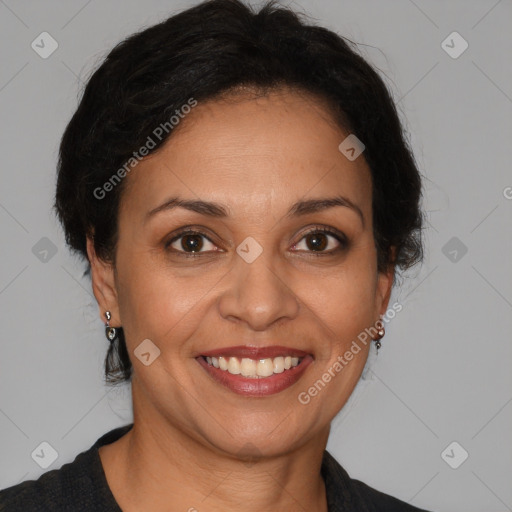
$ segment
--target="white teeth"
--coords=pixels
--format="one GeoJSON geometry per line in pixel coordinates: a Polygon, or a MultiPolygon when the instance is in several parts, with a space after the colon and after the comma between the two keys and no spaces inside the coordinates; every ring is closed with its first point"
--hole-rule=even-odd
{"type": "Polygon", "coordinates": [[[257,372],[256,370],[257,375],[263,377],[267,377],[273,374],[273,360],[269,358],[261,360],[257,363],[257,372]]]}
{"type": "Polygon", "coordinates": [[[245,377],[250,378],[264,378],[276,374],[283,373],[284,371],[296,366],[300,363],[301,358],[289,356],[280,356],[273,358],[268,358],[256,360],[248,358],[243,358],[240,360],[236,357],[211,357],[207,356],[206,360],[210,365],[235,375],[240,374],[245,377]]]}
{"type": "MultiPolygon", "coordinates": [[[[256,361],[246,358],[242,358],[240,366],[240,372],[243,376],[248,377],[253,377],[257,376],[256,373],[256,361]]],[[[229,372],[229,367],[228,370],[229,372]]]]}
{"type": "Polygon", "coordinates": [[[228,366],[227,371],[232,374],[241,374],[240,363],[236,357],[230,357],[228,364],[228,366]]]}
{"type": "Polygon", "coordinates": [[[273,372],[276,373],[282,373],[284,370],[284,357],[275,357],[273,361],[273,372]]]}

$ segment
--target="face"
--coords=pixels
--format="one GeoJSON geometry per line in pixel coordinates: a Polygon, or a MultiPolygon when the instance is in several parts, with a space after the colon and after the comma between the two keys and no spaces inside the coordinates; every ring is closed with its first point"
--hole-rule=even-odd
{"type": "Polygon", "coordinates": [[[204,446],[233,455],[249,444],[265,455],[283,454],[325,433],[357,383],[365,363],[370,343],[362,345],[349,361],[344,355],[363,330],[373,325],[386,310],[393,274],[379,273],[372,224],[371,176],[363,155],[350,162],[337,148],[348,134],[336,125],[325,108],[314,98],[285,90],[257,98],[246,94],[197,105],[162,148],[143,161],[127,176],[119,213],[119,232],[115,269],[97,259],[89,241],[94,290],[102,311],[112,311],[111,326],[122,325],[134,369],[133,384],[135,417],[166,423],[204,446]],[[157,346],[161,353],[147,367],[133,354],[144,339],[151,354],[157,346]],[[178,206],[172,199],[197,203],[178,206]]]}

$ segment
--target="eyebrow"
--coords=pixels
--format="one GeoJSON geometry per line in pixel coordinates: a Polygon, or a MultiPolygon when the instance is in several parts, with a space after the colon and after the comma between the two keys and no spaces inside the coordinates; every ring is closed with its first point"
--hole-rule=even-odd
{"type": "MultiPolygon", "coordinates": [[[[173,197],[150,211],[146,215],[145,222],[147,222],[150,218],[163,211],[169,211],[178,208],[183,208],[200,214],[206,216],[220,218],[225,218],[229,216],[226,206],[218,203],[199,200],[190,200],[173,197]]],[[[285,216],[288,217],[298,217],[322,211],[339,206],[349,208],[358,214],[364,227],[364,216],[360,207],[347,198],[342,196],[330,198],[312,199],[298,201],[293,204],[285,216]]]]}

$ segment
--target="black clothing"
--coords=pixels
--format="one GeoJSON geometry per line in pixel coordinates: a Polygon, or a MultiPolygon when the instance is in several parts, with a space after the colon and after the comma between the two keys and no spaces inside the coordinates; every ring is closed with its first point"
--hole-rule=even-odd
{"type": "MultiPolygon", "coordinates": [[[[70,512],[122,512],[109,488],[98,451],[100,446],[114,442],[130,430],[133,423],[110,431],[98,439],[91,448],[77,455],[73,462],[64,464],[61,468],[46,472],[37,479],[23,482],[0,491],[0,512],[45,512],[49,511],[70,512]]],[[[427,512],[371,488],[362,482],[351,478],[333,457],[325,450],[321,470],[325,482],[329,512],[427,512]]]]}

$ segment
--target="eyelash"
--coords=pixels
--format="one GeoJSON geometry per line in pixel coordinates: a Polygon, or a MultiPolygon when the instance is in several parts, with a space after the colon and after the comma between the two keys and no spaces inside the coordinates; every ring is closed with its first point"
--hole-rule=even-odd
{"type": "MultiPolygon", "coordinates": [[[[341,246],[329,251],[318,252],[316,251],[298,251],[301,252],[308,252],[311,256],[318,257],[332,256],[344,250],[348,247],[348,241],[343,233],[332,228],[328,228],[321,226],[317,226],[302,235],[301,239],[293,246],[298,245],[301,241],[309,235],[321,233],[329,235],[335,238],[341,246]]],[[[198,235],[204,237],[213,244],[214,242],[203,232],[188,228],[178,232],[170,240],[165,243],[165,249],[185,258],[197,258],[212,251],[200,252],[190,252],[182,251],[170,248],[170,245],[181,238],[187,235],[198,235]]]]}

